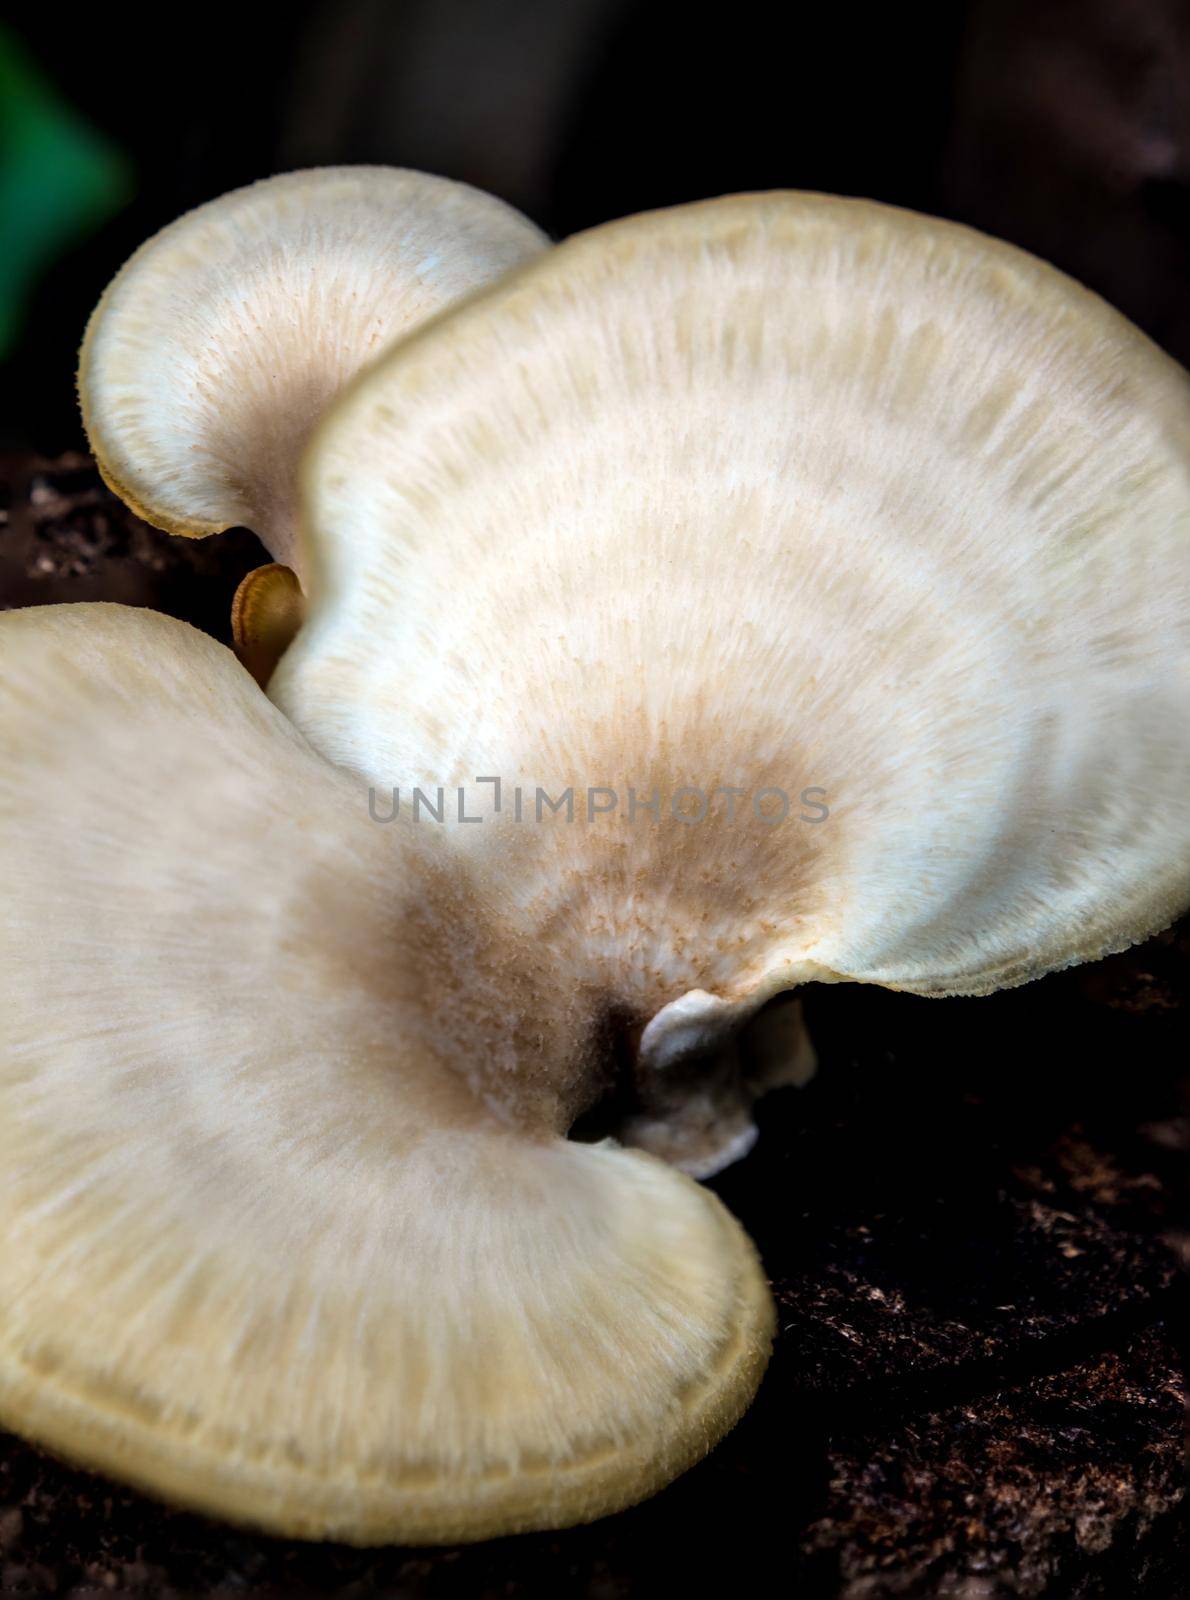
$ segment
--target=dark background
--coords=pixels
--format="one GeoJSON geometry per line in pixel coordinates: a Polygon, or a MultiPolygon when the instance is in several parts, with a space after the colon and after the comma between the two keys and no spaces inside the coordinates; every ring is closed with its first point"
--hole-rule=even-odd
{"type": "MultiPolygon", "coordinates": [[[[456,1550],[366,1552],[272,1540],[175,1513],[0,1435],[0,1592],[394,1596],[394,1600],[613,1600],[721,1593],[1002,1600],[1021,1595],[1185,1600],[1186,1549],[1174,1505],[1183,1479],[1180,1326],[1187,1321],[1175,1258],[1186,1251],[1183,1081],[1190,1058],[1190,931],[1184,926],[1124,956],[982,1001],[928,1002],[872,990],[812,989],[806,1007],[822,1065],[810,1088],[767,1101],[757,1151],[715,1184],[761,1247],[781,1312],[772,1372],[744,1423],[700,1466],[650,1503],[591,1527],[456,1550]]],[[[738,1],[713,8],[619,0],[305,0],[269,8],[218,1],[193,9],[10,9],[0,39],[0,458],[0,606],[100,597],[160,606],[224,638],[235,582],[266,555],[242,529],[205,541],[172,540],[145,527],[105,492],[81,451],[73,362],[87,315],[112,273],[147,235],[189,206],[276,170],[339,160],[405,164],[465,179],[506,197],[556,236],[635,210],[736,190],[790,186],[874,197],[966,221],[1040,253],[1103,293],[1184,362],[1190,351],[1190,0],[952,0],[864,9],[738,1]]]]}
{"type": "MultiPolygon", "coordinates": [[[[871,7],[741,0],[709,7],[630,0],[293,0],[281,7],[213,0],[199,7],[28,6],[9,10],[8,39],[114,163],[88,217],[85,204],[28,275],[19,332],[0,383],[0,440],[54,452],[78,442],[71,387],[74,357],[87,314],[109,278],[138,242],[190,206],[273,171],[344,160],[405,164],[467,180],[507,198],[556,236],[637,210],[748,188],[797,187],[874,197],[970,222],[1041,253],[1099,290],[1183,360],[1190,358],[1190,7],[1186,0],[928,0],[871,7]]],[[[0,245],[5,249],[27,229],[27,200],[4,192],[3,171],[29,158],[21,134],[0,112],[0,245]]]]}

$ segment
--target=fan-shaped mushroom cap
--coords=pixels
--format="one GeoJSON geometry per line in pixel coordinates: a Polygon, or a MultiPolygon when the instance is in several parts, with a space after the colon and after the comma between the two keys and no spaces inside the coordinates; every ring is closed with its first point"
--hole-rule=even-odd
{"type": "Polygon", "coordinates": [[[354,783],[316,758],[225,649],[173,620],[114,606],[69,606],[0,615],[0,1175],[0,1420],[72,1456],[196,1507],[294,1534],[428,1541],[583,1521],[650,1493],[707,1449],[750,1400],[768,1352],[772,1304],[747,1239],[713,1196],[654,1159],[609,1145],[565,1144],[531,1091],[537,1048],[483,944],[474,897],[462,922],[410,829],[376,827],[354,783]],[[499,1120],[467,1084],[465,1049],[501,1065],[513,1050],[525,1081],[512,1113],[499,1120]]]}
{"type": "Polygon", "coordinates": [[[532,224],[501,201],[460,183],[401,169],[360,166],[301,171],[264,180],[201,206],[169,225],[139,249],[111,283],[90,320],[80,359],[79,386],[86,428],[101,469],[113,488],[147,520],[175,534],[204,535],[240,523],[255,530],[278,560],[292,563],[296,513],[295,474],[300,451],[331,398],[392,341],[541,250],[546,240],[532,224]]]}
{"type": "Polygon", "coordinates": [[[1122,946],[1166,924],[1190,899],[1190,398],[1186,374],[1101,301],[1044,264],[962,228],[863,202],[778,194],[734,199],[626,220],[573,239],[397,349],[346,394],[317,435],[304,467],[312,588],[309,620],[269,691],[318,749],[377,784],[470,784],[481,773],[554,796],[573,784],[578,815],[450,827],[452,846],[482,863],[526,933],[565,951],[568,968],[648,1026],[644,1043],[661,1073],[670,1042],[710,1044],[773,992],[812,977],[859,979],[925,994],[980,994],[1122,946]],[[589,785],[616,791],[618,806],[587,817],[582,802],[589,785]],[[687,826],[670,809],[698,810],[687,785],[711,800],[705,820],[687,826]],[[639,805],[660,790],[659,821],[639,805]]]}

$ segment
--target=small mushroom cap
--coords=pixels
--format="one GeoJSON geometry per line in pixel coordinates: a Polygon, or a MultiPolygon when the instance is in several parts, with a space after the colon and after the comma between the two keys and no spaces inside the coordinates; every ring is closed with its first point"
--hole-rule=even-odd
{"type": "Polygon", "coordinates": [[[174,620],[120,606],[48,607],[0,615],[0,1013],[0,1304],[0,1421],[74,1458],[193,1507],[286,1533],[363,1541],[446,1541],[587,1520],[648,1494],[696,1459],[732,1424],[757,1387],[772,1336],[772,1302],[749,1242],[715,1197],[657,1160],[610,1145],[567,1144],[528,1106],[499,1120],[467,1084],[465,1048],[533,1070],[533,1055],[485,982],[474,901],[466,921],[419,856],[413,830],[375,826],[357,785],[316,757],[225,649],[174,620]]]}
{"type": "Polygon", "coordinates": [[[109,286],[90,320],[80,357],[79,390],[87,432],[101,469],[113,489],[147,520],[175,534],[205,535],[241,523],[257,532],[278,560],[292,562],[296,518],[295,477],[300,451],[331,398],[392,341],[544,248],[545,238],[530,222],[499,200],[457,182],[401,169],[362,166],[306,170],[267,179],[204,204],[166,227],[137,251],[109,286]]]}
{"type": "Polygon", "coordinates": [[[317,748],[378,784],[471,784],[484,773],[554,796],[573,784],[578,816],[450,828],[453,846],[483,867],[525,929],[642,1023],[660,1064],[669,1022],[687,1039],[692,1019],[672,1002],[705,990],[707,1042],[770,994],[811,978],[849,978],[927,994],[982,993],[1121,947],[1167,924],[1190,900],[1190,392],[1186,374],[1100,300],[1043,263],[964,228],[865,202],[780,194],[729,199],[626,220],[572,239],[404,344],[350,388],[318,432],[304,466],[312,583],[310,619],[269,690],[317,748]],[[683,826],[670,810],[684,785],[712,800],[706,820],[683,826]],[[584,792],[597,784],[618,793],[610,815],[584,815],[584,792]],[[765,790],[783,790],[791,809],[778,827],[762,817],[765,790]],[[659,821],[639,806],[659,793],[659,821]]]}
{"type": "Polygon", "coordinates": [[[266,687],[280,658],[296,636],[304,616],[303,595],[296,575],[292,569],[276,562],[258,567],[247,573],[239,585],[233,600],[231,620],[233,640],[237,656],[261,687],[266,687]]]}

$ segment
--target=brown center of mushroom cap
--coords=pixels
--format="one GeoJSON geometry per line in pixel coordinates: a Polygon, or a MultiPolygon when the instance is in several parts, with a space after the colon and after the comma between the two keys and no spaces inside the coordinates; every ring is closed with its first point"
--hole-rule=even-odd
{"type": "MultiPolygon", "coordinates": [[[[804,1077],[812,1063],[801,1027],[771,1030],[755,1014],[776,991],[828,974],[805,961],[806,927],[827,917],[832,839],[791,792],[789,814],[778,824],[753,799],[766,788],[785,792],[783,762],[761,759],[752,735],[732,734],[733,717],[715,713],[695,741],[695,718],[686,719],[692,747],[732,751],[723,768],[704,777],[703,799],[668,738],[658,739],[658,760],[633,773],[638,802],[657,795],[656,810],[631,812],[625,783],[610,811],[611,777],[628,758],[628,747],[646,748],[643,731],[620,727],[590,768],[609,780],[594,797],[574,783],[573,807],[557,783],[507,783],[496,815],[491,796],[464,786],[463,810],[484,818],[476,827],[413,819],[408,787],[394,828],[418,865],[415,892],[406,872],[402,914],[418,968],[408,987],[427,1019],[427,1043],[489,1103],[520,1126],[614,1134],[701,1175],[742,1153],[751,1139],[751,1105],[767,1086],[804,1077]],[[550,796],[538,812],[538,790],[550,796]]],[[[457,809],[454,792],[445,793],[452,819],[457,809]]],[[[540,755],[526,769],[545,773],[540,755]]]]}

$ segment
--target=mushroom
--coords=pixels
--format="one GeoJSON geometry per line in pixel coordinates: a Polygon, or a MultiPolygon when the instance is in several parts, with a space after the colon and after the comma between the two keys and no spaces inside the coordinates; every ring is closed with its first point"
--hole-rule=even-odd
{"type": "Polygon", "coordinates": [[[266,687],[278,662],[298,632],[304,617],[304,599],[298,578],[293,569],[280,563],[267,563],[248,572],[238,586],[233,599],[231,621],[234,648],[238,657],[262,688],[266,687]]]}
{"type": "Polygon", "coordinates": [[[498,199],[457,182],[399,168],[356,166],[289,172],[234,191],[185,214],[145,243],[114,278],[91,317],[80,354],[79,395],[90,441],[104,481],[147,521],[176,535],[203,536],[240,524],[255,530],[277,561],[248,575],[234,601],[233,629],[237,654],[263,687],[300,626],[303,610],[297,563],[297,464],[312,429],[341,387],[400,336],[539,252],[547,242],[535,225],[498,199]]]}
{"type": "Polygon", "coordinates": [[[279,562],[292,564],[296,526],[295,478],[298,459],[310,432],[337,391],[395,339],[539,252],[547,242],[535,226],[506,204],[465,184],[398,168],[355,166],[300,171],[263,180],[198,207],[163,229],[136,252],[109,285],[90,320],[80,356],[79,391],[86,428],[100,469],[109,485],[147,521],[174,534],[206,535],[237,524],[252,528],[279,562]]]}
{"type": "MultiPolygon", "coordinates": [[[[876,983],[924,995],[981,994],[1126,945],[1168,923],[1190,900],[1190,392],[1185,374],[1099,300],[1035,260],[958,227],[861,202],[781,194],[707,202],[604,226],[555,248],[395,345],[333,403],[302,458],[300,535],[286,549],[307,583],[307,619],[262,692],[226,650],[175,621],[107,605],[0,615],[0,925],[1,1419],[53,1447],[183,1503],[274,1530],[363,1541],[458,1539],[587,1520],[652,1492],[714,1444],[756,1392],[773,1332],[771,1299],[750,1244],[714,1196],[675,1166],[707,1172],[745,1147],[759,1083],[806,1071],[794,991],[811,981],[876,983]],[[618,1138],[567,1139],[608,1085],[618,1055],[626,1114],[618,1138]]],[[[111,471],[143,503],[173,494],[170,393],[125,361],[118,393],[162,438],[111,471]]],[[[264,457],[262,487],[213,507],[223,455],[196,446],[191,508],[291,505],[264,457]]],[[[89,344],[89,426],[110,438],[102,319],[89,344]]]]}

